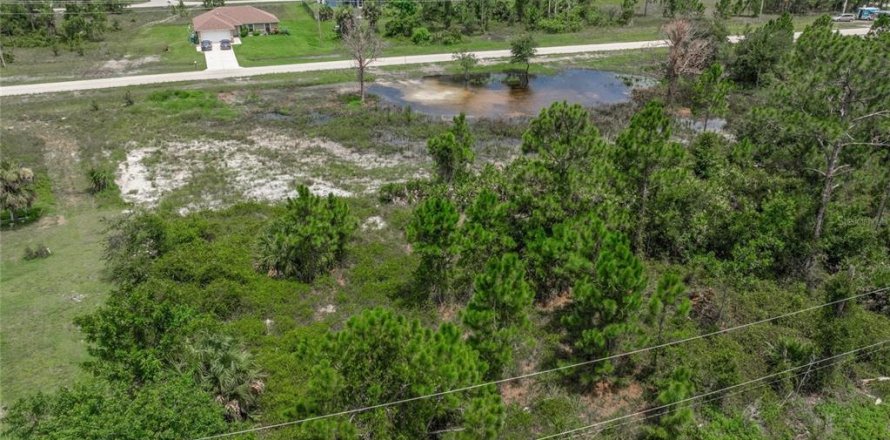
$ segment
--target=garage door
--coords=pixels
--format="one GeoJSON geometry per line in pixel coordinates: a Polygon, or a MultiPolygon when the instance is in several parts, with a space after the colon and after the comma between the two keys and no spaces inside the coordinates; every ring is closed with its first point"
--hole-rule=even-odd
{"type": "Polygon", "coordinates": [[[213,31],[204,31],[200,32],[200,40],[209,40],[212,42],[218,42],[223,39],[232,39],[231,32],[226,30],[217,30],[213,31]]]}

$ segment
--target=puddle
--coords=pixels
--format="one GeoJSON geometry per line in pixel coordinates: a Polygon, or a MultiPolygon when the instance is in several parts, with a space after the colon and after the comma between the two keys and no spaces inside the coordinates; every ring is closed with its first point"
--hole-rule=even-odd
{"type": "Polygon", "coordinates": [[[649,79],[618,74],[611,72],[581,69],[568,69],[553,75],[531,75],[524,85],[523,75],[499,73],[473,75],[467,84],[462,76],[442,75],[399,81],[383,81],[370,86],[369,91],[379,96],[384,101],[401,107],[410,106],[417,112],[435,116],[451,116],[464,111],[469,117],[490,118],[520,117],[537,115],[541,109],[556,101],[563,101],[580,104],[586,107],[593,107],[626,102],[630,100],[632,90],[637,87],[647,87],[651,83],[649,79]]]}

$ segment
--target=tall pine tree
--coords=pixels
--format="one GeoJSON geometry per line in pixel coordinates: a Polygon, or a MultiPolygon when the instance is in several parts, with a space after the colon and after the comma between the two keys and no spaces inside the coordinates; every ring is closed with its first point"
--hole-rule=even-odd
{"type": "Polygon", "coordinates": [[[499,258],[494,256],[487,266],[485,272],[476,277],[474,292],[465,310],[462,318],[465,326],[470,332],[468,342],[480,353],[480,357],[488,363],[487,378],[498,379],[511,364],[519,330],[528,325],[528,312],[535,296],[525,280],[525,272],[523,264],[517,254],[509,253],[499,258]]]}
{"type": "Polygon", "coordinates": [[[669,170],[679,164],[684,156],[684,149],[678,144],[670,140],[671,134],[671,119],[664,111],[663,105],[656,101],[650,101],[643,109],[632,117],[630,124],[617,138],[614,153],[614,160],[628,191],[634,194],[630,206],[631,211],[636,219],[633,236],[635,250],[642,254],[646,254],[645,239],[649,204],[653,191],[658,190],[659,172],[669,170]]]}

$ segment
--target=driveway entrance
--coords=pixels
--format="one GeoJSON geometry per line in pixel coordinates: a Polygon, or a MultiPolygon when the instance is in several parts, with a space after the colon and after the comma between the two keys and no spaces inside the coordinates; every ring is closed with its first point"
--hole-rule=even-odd
{"type": "Polygon", "coordinates": [[[233,49],[220,50],[220,45],[217,41],[212,43],[213,49],[210,51],[203,52],[205,56],[207,68],[206,70],[228,70],[240,68],[233,49]]]}

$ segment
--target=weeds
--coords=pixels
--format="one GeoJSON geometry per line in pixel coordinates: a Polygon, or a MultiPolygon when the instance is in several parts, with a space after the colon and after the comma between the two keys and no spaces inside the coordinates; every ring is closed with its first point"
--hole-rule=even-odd
{"type": "Polygon", "coordinates": [[[46,245],[40,244],[33,248],[29,246],[25,247],[23,259],[27,261],[38,259],[42,259],[47,258],[52,255],[51,251],[46,245]]]}

